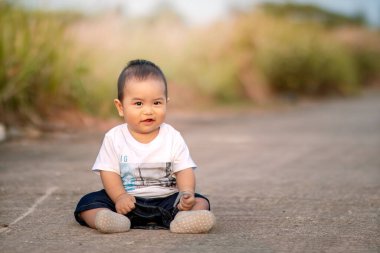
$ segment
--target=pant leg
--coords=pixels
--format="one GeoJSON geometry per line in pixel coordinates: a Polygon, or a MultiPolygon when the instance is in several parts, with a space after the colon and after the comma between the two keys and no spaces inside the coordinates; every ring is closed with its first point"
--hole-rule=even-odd
{"type": "Polygon", "coordinates": [[[100,208],[106,208],[116,212],[115,205],[112,200],[111,200],[107,194],[104,189],[99,191],[90,193],[82,197],[78,203],[74,213],[75,218],[78,223],[84,226],[88,226],[79,215],[81,212],[93,209],[100,208]]]}

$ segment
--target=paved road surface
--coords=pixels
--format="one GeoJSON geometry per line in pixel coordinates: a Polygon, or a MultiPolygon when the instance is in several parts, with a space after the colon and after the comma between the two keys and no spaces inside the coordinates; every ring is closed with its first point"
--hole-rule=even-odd
{"type": "Polygon", "coordinates": [[[134,230],[122,234],[104,235],[75,223],[72,213],[76,203],[83,194],[101,188],[99,178],[88,170],[95,159],[103,134],[69,135],[62,134],[37,140],[21,140],[0,144],[0,252],[7,252],[172,252],[380,252],[380,94],[373,93],[361,97],[299,107],[290,110],[262,113],[244,113],[213,116],[173,116],[168,120],[182,132],[199,167],[197,172],[199,189],[211,199],[213,211],[217,217],[217,227],[208,235],[178,235],[165,231],[134,230]]]}

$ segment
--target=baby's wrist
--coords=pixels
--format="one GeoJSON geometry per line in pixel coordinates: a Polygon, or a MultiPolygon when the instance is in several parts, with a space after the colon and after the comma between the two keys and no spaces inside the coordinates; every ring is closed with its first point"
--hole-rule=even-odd
{"type": "Polygon", "coordinates": [[[181,199],[186,198],[184,199],[193,198],[195,197],[195,194],[193,190],[181,190],[179,194],[181,199]]]}
{"type": "Polygon", "coordinates": [[[180,195],[183,196],[194,196],[195,195],[194,191],[186,190],[182,191],[180,191],[180,195]]]}
{"type": "Polygon", "coordinates": [[[123,198],[128,197],[128,193],[126,192],[119,194],[115,199],[115,203],[119,201],[119,200],[123,198]]]}
{"type": "Polygon", "coordinates": [[[178,192],[183,193],[187,193],[194,194],[194,192],[195,192],[193,188],[182,188],[178,190],[180,191],[178,192]]]}

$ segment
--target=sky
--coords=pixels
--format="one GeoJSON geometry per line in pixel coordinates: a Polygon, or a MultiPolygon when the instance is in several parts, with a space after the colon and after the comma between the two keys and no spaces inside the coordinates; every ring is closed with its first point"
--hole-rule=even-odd
{"type": "Polygon", "coordinates": [[[376,26],[380,27],[380,0],[291,0],[201,0],[111,0],[23,0],[19,0],[30,7],[52,9],[68,9],[79,10],[84,12],[95,13],[114,8],[118,6],[122,8],[126,15],[134,16],[149,15],[159,4],[167,4],[171,6],[182,15],[187,22],[191,24],[206,24],[227,16],[231,6],[243,10],[262,2],[274,2],[279,3],[290,2],[308,4],[314,4],[332,11],[349,15],[353,15],[360,13],[364,15],[370,25],[376,26]]]}

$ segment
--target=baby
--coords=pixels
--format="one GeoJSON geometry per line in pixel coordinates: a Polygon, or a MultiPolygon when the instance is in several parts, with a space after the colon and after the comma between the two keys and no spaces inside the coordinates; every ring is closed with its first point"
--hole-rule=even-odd
{"type": "Polygon", "coordinates": [[[180,133],[168,124],[164,123],[168,100],[168,94],[166,78],[158,66],[148,60],[132,60],[121,72],[118,79],[118,98],[113,101],[119,114],[126,122],[111,129],[106,134],[92,170],[100,174],[104,189],[97,192],[90,193],[81,198],[75,211],[75,218],[81,225],[88,226],[104,233],[126,232],[131,228],[145,228],[150,227],[170,229],[172,233],[205,233],[211,230],[215,223],[215,217],[210,211],[210,203],[208,199],[195,191],[195,177],[194,170],[196,166],[191,157],[187,146],[180,133]]]}

